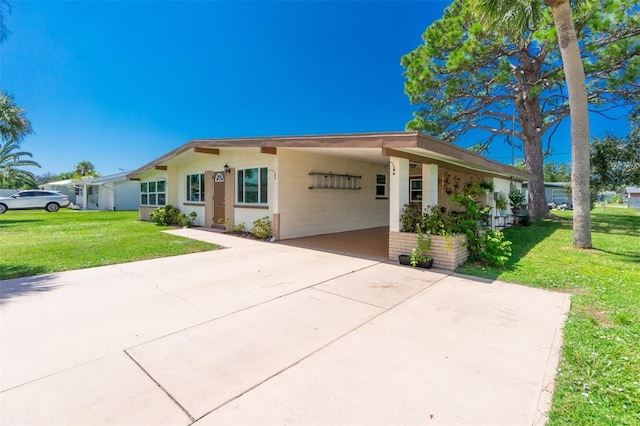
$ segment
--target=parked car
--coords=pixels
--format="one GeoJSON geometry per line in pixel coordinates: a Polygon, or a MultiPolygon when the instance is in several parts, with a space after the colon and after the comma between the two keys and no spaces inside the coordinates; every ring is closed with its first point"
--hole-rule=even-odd
{"type": "Polygon", "coordinates": [[[572,210],[573,208],[572,204],[569,202],[563,202],[557,206],[557,209],[562,210],[572,210]]]}
{"type": "Polygon", "coordinates": [[[19,191],[7,197],[0,197],[0,214],[4,213],[8,210],[35,209],[44,209],[49,212],[54,212],[58,211],[60,207],[66,207],[70,205],[69,197],[56,191],[34,190],[19,191]]]}

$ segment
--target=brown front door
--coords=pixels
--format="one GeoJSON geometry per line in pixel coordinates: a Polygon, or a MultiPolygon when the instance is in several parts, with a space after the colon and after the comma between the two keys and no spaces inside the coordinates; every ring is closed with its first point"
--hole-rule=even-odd
{"type": "Polygon", "coordinates": [[[225,220],[225,184],[226,172],[222,171],[214,171],[213,174],[213,218],[215,224],[224,224],[225,220]]]}

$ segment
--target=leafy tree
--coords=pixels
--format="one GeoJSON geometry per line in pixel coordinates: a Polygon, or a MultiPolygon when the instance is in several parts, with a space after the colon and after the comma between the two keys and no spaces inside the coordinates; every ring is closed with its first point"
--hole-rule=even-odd
{"type": "Polygon", "coordinates": [[[591,157],[592,187],[595,192],[600,192],[608,190],[618,190],[627,185],[640,185],[640,134],[631,133],[627,138],[621,138],[611,135],[607,135],[602,138],[595,138],[591,144],[591,157]]]}
{"type": "Polygon", "coordinates": [[[571,169],[569,164],[563,163],[559,163],[552,161],[544,164],[544,182],[571,182],[571,169]]]}
{"type": "Polygon", "coordinates": [[[91,162],[84,160],[86,161],[80,161],[75,167],[73,173],[74,178],[96,177],[101,175],[95,171],[95,166],[91,162]]]}
{"type": "MultiPolygon", "coordinates": [[[[483,26],[472,12],[470,0],[456,0],[445,12],[443,18],[430,26],[423,35],[424,44],[402,58],[406,79],[405,90],[412,102],[421,106],[407,126],[411,129],[419,129],[453,142],[466,134],[480,140],[480,151],[487,151],[494,140],[507,138],[510,143],[523,146],[526,168],[540,178],[530,185],[530,213],[534,219],[547,214],[543,183],[543,160],[550,147],[552,137],[560,123],[570,115],[570,104],[576,106],[577,102],[570,101],[565,89],[565,74],[552,12],[539,1],[508,2],[508,7],[502,17],[510,17],[501,24],[483,26]],[[516,36],[517,31],[505,32],[504,27],[521,28],[520,23],[526,23],[531,30],[516,36]],[[528,8],[533,14],[526,18],[512,12],[528,8]],[[546,146],[543,150],[543,137],[547,137],[546,146]]],[[[587,86],[586,91],[592,110],[604,114],[615,107],[635,105],[640,101],[638,79],[640,64],[639,19],[635,0],[585,0],[583,7],[576,11],[574,22],[586,68],[587,86]]],[[[590,237],[590,223],[583,221],[579,228],[586,228],[590,237]]]]}

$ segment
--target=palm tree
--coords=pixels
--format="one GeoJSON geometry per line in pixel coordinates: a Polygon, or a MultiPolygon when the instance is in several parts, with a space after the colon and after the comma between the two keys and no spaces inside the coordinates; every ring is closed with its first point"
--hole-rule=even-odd
{"type": "Polygon", "coordinates": [[[38,163],[32,160],[24,159],[24,157],[32,157],[31,153],[20,150],[20,143],[24,137],[31,133],[31,124],[24,114],[24,109],[16,105],[12,96],[0,89],[0,187],[11,188],[16,189],[26,187],[38,187],[33,173],[20,169],[20,167],[29,166],[41,167],[38,163]]]}
{"type": "Polygon", "coordinates": [[[572,189],[574,210],[573,227],[573,245],[577,248],[592,248],[590,209],[591,205],[589,184],[590,172],[590,131],[585,76],[571,10],[570,0],[470,0],[474,12],[484,24],[503,31],[516,40],[522,40],[531,30],[535,29],[542,18],[544,4],[550,8],[555,23],[569,97],[569,105],[571,120],[572,162],[572,189]]]}
{"type": "Polygon", "coordinates": [[[0,188],[14,189],[27,188],[37,188],[37,182],[33,173],[21,169],[20,167],[28,166],[41,167],[38,163],[32,160],[25,159],[22,157],[32,157],[32,153],[21,151],[17,151],[21,148],[18,142],[7,142],[0,145],[0,188]]]}
{"type": "Polygon", "coordinates": [[[0,136],[2,141],[19,143],[25,137],[32,132],[30,121],[25,116],[25,111],[15,103],[13,96],[7,94],[4,90],[0,88],[0,136]]]}
{"type": "Polygon", "coordinates": [[[96,172],[95,167],[91,162],[84,160],[78,163],[75,167],[73,174],[74,177],[80,179],[87,177],[97,177],[101,175],[96,172]]]}

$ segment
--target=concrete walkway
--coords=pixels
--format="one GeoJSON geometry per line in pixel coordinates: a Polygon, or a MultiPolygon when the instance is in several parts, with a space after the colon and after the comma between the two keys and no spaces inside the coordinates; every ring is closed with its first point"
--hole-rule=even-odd
{"type": "Polygon", "coordinates": [[[263,243],[191,229],[170,231],[183,236],[215,242],[229,248],[211,252],[123,264],[0,282],[0,424],[5,425],[89,425],[346,424],[460,424],[522,425],[543,424],[549,406],[561,342],[561,327],[570,303],[567,295],[498,282],[482,282],[434,270],[429,271],[276,244],[263,243]]]}

